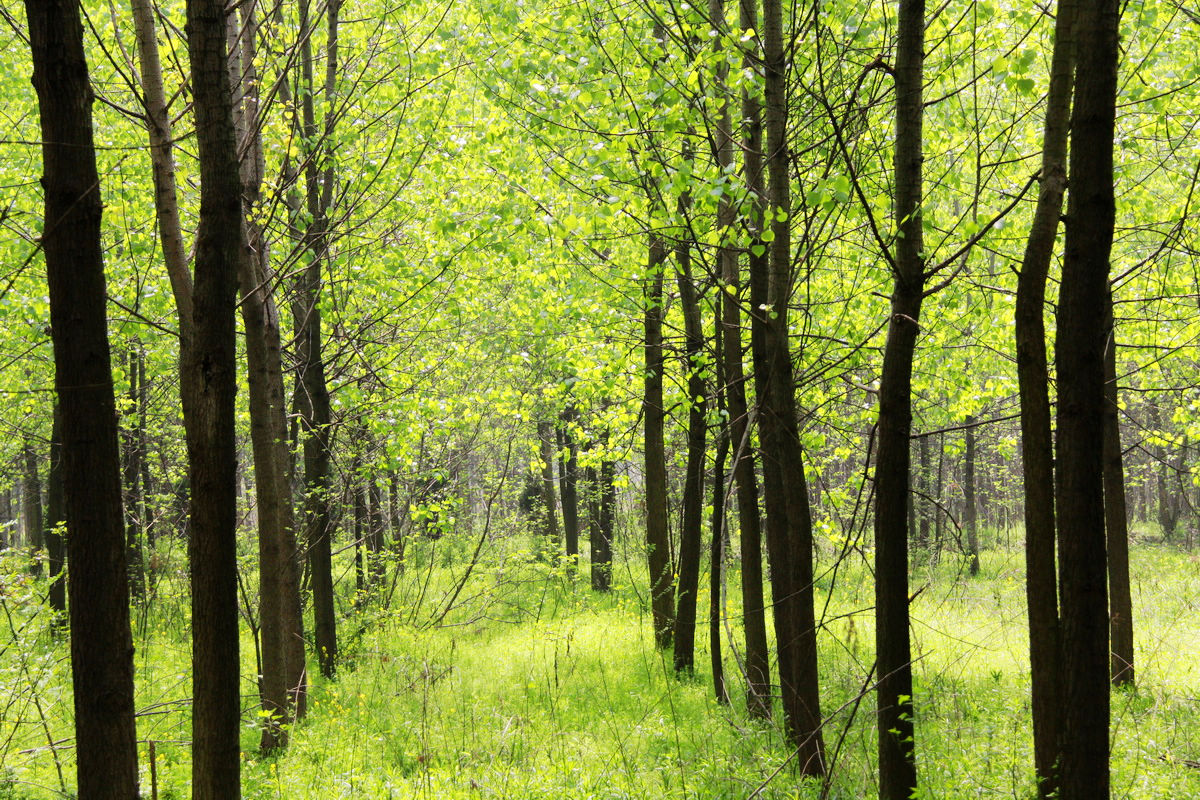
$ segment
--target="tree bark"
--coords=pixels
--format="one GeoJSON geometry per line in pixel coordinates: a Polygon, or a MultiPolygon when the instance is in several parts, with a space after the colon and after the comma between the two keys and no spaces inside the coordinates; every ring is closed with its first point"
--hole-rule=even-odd
{"type": "Polygon", "coordinates": [[[42,501],[42,490],[38,455],[31,436],[26,435],[22,452],[22,513],[27,544],[29,548],[29,568],[32,575],[41,575],[43,571],[42,561],[44,520],[42,501]]]}
{"type": "Polygon", "coordinates": [[[558,429],[559,463],[559,492],[562,508],[565,545],[569,569],[576,570],[579,554],[579,534],[580,528],[578,504],[578,448],[570,428],[577,415],[573,406],[568,404],[560,416],[560,425],[558,429]]]}
{"type": "MultiPolygon", "coordinates": [[[[741,563],[741,588],[746,652],[747,710],[753,716],[764,719],[771,716],[771,681],[766,627],[762,559],[762,523],[759,506],[759,493],[749,432],[750,412],[746,396],[746,377],[743,366],[741,290],[743,286],[736,256],[722,255],[722,278],[728,288],[723,294],[724,343],[731,444],[734,454],[733,469],[736,483],[741,563]]],[[[750,276],[767,274],[766,250],[761,238],[763,227],[763,184],[761,110],[757,96],[747,89],[742,96],[744,178],[751,193],[752,211],[752,244],[748,255],[750,276]]],[[[740,26],[744,34],[758,28],[757,0],[739,0],[740,26]]],[[[760,323],[752,325],[752,348],[755,354],[762,350],[760,323]]],[[[743,69],[758,70],[754,55],[748,51],[743,61],[743,69]]],[[[764,287],[751,291],[751,302],[766,302],[764,287]]],[[[754,355],[757,381],[759,359],[754,355]]]]}
{"type": "Polygon", "coordinates": [[[1054,470],[1044,312],[1046,282],[1056,240],[1065,189],[1070,106],[1074,73],[1074,28],[1075,0],[1059,0],[1055,24],[1055,37],[1044,128],[1040,192],[1018,279],[1015,314],[1016,352],[1020,402],[1023,475],[1027,605],[1030,635],[1031,697],[1038,799],[1047,800],[1056,794],[1061,710],[1059,703],[1060,645],[1055,543],[1054,470]]]}
{"type": "Polygon", "coordinates": [[[687,366],[688,420],[686,470],[683,494],[673,641],[673,661],[676,672],[691,673],[694,668],[694,651],[697,616],[697,597],[703,536],[702,527],[706,449],[707,415],[706,386],[701,372],[704,353],[704,337],[698,293],[692,279],[690,263],[690,243],[681,242],[677,250],[679,270],[677,276],[685,327],[687,366]]]}
{"type": "Polygon", "coordinates": [[[898,232],[894,247],[894,286],[879,389],[878,448],[875,473],[875,532],[877,685],[880,800],[908,800],[917,789],[914,730],[914,709],[909,630],[908,539],[905,510],[910,469],[911,379],[925,282],[922,219],[924,0],[900,0],[895,72],[896,118],[894,217],[898,232]]]}
{"type": "Polygon", "coordinates": [[[1108,558],[1108,577],[1110,597],[1110,629],[1111,651],[1110,678],[1113,686],[1132,686],[1135,678],[1131,591],[1129,569],[1129,536],[1122,450],[1120,437],[1115,328],[1111,288],[1110,284],[1105,306],[1104,366],[1104,415],[1103,472],[1106,539],[1108,558]]]}
{"type": "Polygon", "coordinates": [[[201,184],[200,216],[196,242],[194,300],[194,343],[183,367],[190,376],[184,397],[191,492],[191,536],[189,544],[192,577],[193,639],[193,797],[197,800],[236,800],[240,795],[240,678],[236,547],[236,491],[237,471],[234,418],[236,391],[236,341],[234,320],[238,275],[247,254],[231,90],[226,53],[225,7],[219,0],[187,0],[187,28],[201,184]]]}
{"type": "Polygon", "coordinates": [[[50,461],[47,477],[47,495],[45,525],[45,540],[47,548],[50,582],[48,597],[49,605],[55,615],[54,629],[58,630],[67,623],[67,602],[64,570],[65,564],[65,546],[60,525],[66,522],[62,462],[62,423],[60,406],[55,402],[49,451],[50,461]]]}
{"type": "Polygon", "coordinates": [[[106,291],[100,230],[102,207],[92,130],[92,94],[85,57],[79,4],[71,0],[28,0],[26,10],[41,124],[45,218],[42,240],[48,278],[56,389],[62,421],[62,469],[68,537],[71,648],[78,796],[87,800],[135,800],[139,795],[133,683],[134,668],[125,559],[118,432],[106,318],[106,291]]]}
{"type": "Polygon", "coordinates": [[[546,554],[557,559],[561,543],[558,522],[554,467],[555,457],[555,435],[553,422],[542,421],[537,423],[537,431],[539,443],[540,479],[540,497],[542,506],[541,529],[542,539],[540,545],[546,554]]]}
{"type": "Polygon", "coordinates": [[[1057,384],[1057,505],[1063,678],[1060,695],[1063,705],[1060,797],[1064,800],[1103,800],[1109,796],[1109,663],[1107,573],[1104,517],[1102,436],[1104,409],[1103,322],[1114,223],[1113,146],[1118,45],[1118,6],[1115,0],[1080,0],[1076,27],[1078,62],[1071,125],[1070,184],[1056,342],[1057,384]]]}
{"type": "Polygon", "coordinates": [[[980,568],[977,523],[976,470],[976,457],[977,451],[974,425],[976,421],[974,416],[968,414],[965,429],[966,447],[964,469],[964,525],[967,536],[967,553],[969,560],[969,573],[973,576],[977,575],[980,568]]]}
{"type": "Polygon", "coordinates": [[[144,377],[144,370],[138,370],[143,358],[139,345],[132,345],[126,352],[126,370],[130,385],[128,395],[129,406],[128,423],[123,428],[125,458],[123,467],[126,496],[125,504],[126,524],[127,567],[131,598],[139,602],[145,599],[145,573],[143,545],[144,505],[145,488],[141,482],[144,459],[144,433],[140,427],[144,417],[141,406],[144,394],[139,383],[139,375],[144,377]]]}
{"type": "Polygon", "coordinates": [[[667,480],[664,431],[665,415],[663,388],[664,361],[662,339],[663,295],[663,274],[666,258],[665,245],[659,236],[651,235],[646,281],[644,335],[645,376],[643,406],[645,474],[646,538],[650,583],[653,631],[656,646],[663,651],[671,647],[674,624],[673,589],[674,578],[670,550],[667,501],[667,480]]]}

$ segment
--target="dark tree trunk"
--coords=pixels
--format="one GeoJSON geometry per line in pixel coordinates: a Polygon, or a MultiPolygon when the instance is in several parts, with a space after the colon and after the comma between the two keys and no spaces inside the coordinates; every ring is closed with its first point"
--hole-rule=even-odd
{"type": "MultiPolygon", "coordinates": [[[[747,709],[752,716],[766,719],[771,716],[771,683],[765,615],[762,558],[762,524],[759,506],[759,493],[749,432],[750,414],[746,394],[746,378],[743,366],[741,293],[725,291],[723,295],[724,344],[733,468],[736,483],[741,563],[741,585],[746,653],[747,709]]],[[[744,177],[752,193],[753,233],[761,232],[763,223],[763,182],[761,112],[756,94],[747,90],[742,97],[744,177]]],[[[750,275],[765,275],[767,270],[765,245],[756,234],[749,252],[750,275]]],[[[754,31],[758,25],[756,0],[739,0],[740,26],[743,32],[754,31]]],[[[740,289],[744,286],[736,258],[725,255],[722,261],[722,278],[728,286],[740,289]]],[[[752,330],[753,350],[761,351],[761,325],[754,323],[752,330]]],[[[758,70],[756,56],[748,51],[742,64],[745,69],[758,70]]],[[[765,286],[752,292],[751,301],[765,302],[765,286]]]]}
{"type": "Polygon", "coordinates": [[[187,0],[187,28],[201,184],[200,215],[196,241],[194,301],[194,345],[183,367],[190,377],[184,397],[191,492],[191,535],[189,546],[192,575],[193,645],[193,797],[197,800],[234,800],[240,796],[240,678],[236,548],[236,491],[237,471],[234,418],[236,391],[236,342],[234,321],[238,276],[241,262],[248,257],[244,235],[241,189],[226,48],[225,7],[216,0],[187,0]]]}
{"type": "Polygon", "coordinates": [[[368,479],[368,497],[369,501],[367,542],[370,555],[369,564],[369,583],[373,588],[382,585],[386,572],[386,563],[384,557],[384,531],[385,523],[383,509],[383,494],[381,484],[373,473],[368,479]]]}
{"type": "Polygon", "coordinates": [[[123,427],[124,445],[124,465],[127,565],[131,597],[138,602],[145,599],[145,574],[143,546],[144,497],[145,489],[141,482],[145,454],[143,446],[145,433],[139,428],[144,417],[139,406],[144,395],[139,384],[139,374],[144,375],[144,370],[138,371],[143,358],[139,345],[132,345],[126,353],[126,371],[130,385],[128,395],[128,423],[123,427]]]}
{"type": "Polygon", "coordinates": [[[930,518],[934,511],[929,499],[931,490],[928,436],[922,436],[919,440],[919,470],[918,489],[919,497],[917,503],[918,507],[917,522],[918,527],[916,541],[917,547],[923,550],[928,550],[930,543],[930,518]]]}
{"type": "MultiPolygon", "coordinates": [[[[729,705],[730,699],[724,673],[721,638],[721,627],[723,607],[724,560],[727,549],[726,478],[726,463],[729,450],[729,433],[727,428],[718,433],[718,440],[713,469],[710,560],[711,564],[709,589],[710,593],[709,628],[710,656],[715,697],[719,704],[729,705]]],[[[718,357],[718,386],[723,385],[725,381],[718,357]]],[[[720,398],[723,392],[718,392],[718,409],[725,412],[725,404],[720,398]]],[[[721,339],[719,326],[717,327],[717,340],[721,339]]],[[[716,350],[720,353],[719,341],[716,350]]]]}
{"type": "Polygon", "coordinates": [[[980,569],[977,524],[976,471],[976,459],[977,451],[974,425],[976,421],[974,416],[969,415],[966,419],[966,447],[964,469],[964,525],[967,536],[967,555],[969,559],[969,573],[973,576],[977,575],[980,569]]]}
{"type": "Polygon", "coordinates": [[[1050,63],[1050,82],[1042,144],[1042,186],[1016,284],[1016,368],[1021,400],[1021,458],[1025,496],[1025,593],[1030,623],[1030,662],[1034,768],[1038,777],[1038,800],[1049,800],[1057,791],[1058,733],[1062,728],[1058,691],[1061,676],[1058,631],[1058,585],[1055,546],[1054,475],[1054,449],[1050,433],[1050,391],[1044,315],[1046,281],[1057,237],[1063,194],[1067,189],[1067,138],[1075,59],[1074,37],[1075,0],[1058,0],[1054,49],[1050,63]]]}
{"type": "Polygon", "coordinates": [[[22,505],[24,528],[30,555],[29,567],[32,574],[41,575],[43,570],[42,559],[44,522],[43,518],[42,493],[38,454],[31,437],[26,436],[22,453],[22,505]]]}
{"type": "Polygon", "coordinates": [[[643,406],[645,475],[646,534],[653,625],[655,644],[660,650],[671,648],[674,624],[673,591],[674,578],[670,550],[667,501],[667,479],[665,455],[663,381],[664,362],[662,339],[663,295],[663,271],[665,267],[666,251],[663,241],[655,234],[650,240],[646,282],[644,333],[645,376],[643,406]]]}
{"type": "Polygon", "coordinates": [[[49,450],[50,462],[47,477],[47,496],[45,526],[45,538],[48,556],[50,583],[48,595],[49,605],[55,615],[54,629],[65,626],[67,608],[66,585],[64,573],[65,561],[65,546],[60,525],[66,522],[65,511],[64,482],[62,464],[62,423],[60,406],[56,403],[54,407],[52,431],[49,450]]]}
{"type": "Polygon", "coordinates": [[[1064,800],[1103,800],[1109,796],[1109,659],[1106,546],[1104,521],[1102,429],[1104,412],[1104,313],[1115,212],[1113,185],[1113,143],[1118,45],[1118,6],[1115,0],[1080,0],[1076,28],[1078,61],[1071,126],[1070,185],[1062,277],[1059,297],[1056,354],[1058,394],[1057,415],[1057,493],[1063,682],[1060,696],[1063,706],[1060,798],[1064,800]]]}
{"type": "Polygon", "coordinates": [[[673,647],[674,665],[677,672],[690,673],[694,668],[694,649],[697,618],[697,599],[703,535],[702,523],[706,450],[707,416],[706,388],[703,376],[704,336],[698,294],[691,275],[689,244],[683,242],[677,250],[679,265],[678,284],[685,325],[687,364],[688,421],[686,474],[683,491],[673,647]]]}
{"type": "Polygon", "coordinates": [[[1135,676],[1131,594],[1129,568],[1129,533],[1119,421],[1118,391],[1115,353],[1116,344],[1111,285],[1105,303],[1104,372],[1104,465],[1103,472],[1105,520],[1110,600],[1111,681],[1114,686],[1133,685],[1135,676]]]}
{"type": "Polygon", "coordinates": [[[560,425],[558,429],[559,463],[559,492],[562,509],[566,552],[569,568],[573,571],[577,565],[579,553],[579,536],[580,528],[578,502],[578,447],[570,427],[577,417],[574,407],[569,405],[560,416],[560,425]]]}
{"type": "Polygon", "coordinates": [[[900,0],[895,72],[896,120],[894,217],[899,234],[894,246],[894,286],[879,389],[878,450],[875,474],[875,531],[877,687],[880,800],[908,800],[917,789],[914,731],[914,709],[909,628],[908,552],[905,507],[910,468],[911,380],[924,287],[922,211],[924,0],[900,0]]]}
{"type": "Polygon", "coordinates": [[[612,573],[612,554],[615,508],[615,463],[609,460],[601,461],[598,477],[593,467],[588,469],[592,476],[589,481],[592,495],[592,510],[589,514],[591,521],[591,534],[592,586],[594,590],[607,592],[611,589],[612,573]]]}
{"type": "Polygon", "coordinates": [[[769,188],[766,222],[774,238],[769,243],[767,263],[751,262],[752,303],[759,335],[753,337],[767,516],[766,531],[771,573],[782,704],[790,737],[797,749],[796,764],[802,775],[823,775],[826,769],[822,736],[812,568],[813,549],[811,515],[795,405],[788,323],[792,273],[787,91],[787,57],[784,40],[782,3],[778,0],[763,1],[766,151],[769,188]]]}
{"type": "MultiPolygon", "coordinates": [[[[328,254],[327,218],[333,192],[333,163],[327,152],[323,155],[315,150],[318,137],[314,104],[315,86],[308,0],[299,2],[302,85],[304,89],[296,119],[302,119],[301,139],[305,144],[306,168],[305,172],[306,202],[309,219],[303,242],[310,259],[298,280],[297,298],[293,310],[298,368],[297,404],[303,437],[305,541],[307,545],[314,611],[314,637],[321,673],[328,678],[335,674],[337,656],[336,617],[332,568],[332,523],[330,469],[331,437],[331,412],[322,345],[321,314],[319,303],[322,286],[322,265],[328,254]],[[322,174],[319,163],[328,161],[322,174]]],[[[325,94],[329,102],[327,132],[331,136],[335,117],[333,93],[338,67],[337,40],[340,0],[327,2],[328,29],[325,94]]],[[[299,216],[299,208],[293,208],[293,216],[299,216]]]]}
{"type": "Polygon", "coordinates": [[[87,800],[134,800],[139,796],[133,684],[133,654],[126,573],[117,421],[106,319],[106,292],[100,233],[102,209],[92,132],[92,95],[85,57],[79,3],[54,0],[29,0],[26,9],[41,127],[45,218],[42,240],[48,278],[56,389],[62,421],[62,470],[68,538],[71,648],[78,796],[87,800]]]}

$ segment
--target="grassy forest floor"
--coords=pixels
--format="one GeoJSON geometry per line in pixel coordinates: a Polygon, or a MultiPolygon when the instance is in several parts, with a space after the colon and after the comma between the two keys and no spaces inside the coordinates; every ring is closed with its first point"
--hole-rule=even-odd
{"type": "MultiPolygon", "coordinates": [[[[731,709],[714,703],[705,630],[700,631],[695,678],[675,680],[669,660],[652,647],[636,553],[619,566],[615,592],[597,596],[586,583],[512,548],[514,540],[498,543],[487,563],[479,565],[438,625],[472,543],[449,538],[413,546],[404,576],[356,613],[347,595],[339,631],[345,655],[337,680],[313,679],[308,719],[294,729],[292,747],[279,758],[258,756],[254,643],[244,625],[244,797],[249,798],[707,798],[819,798],[822,785],[799,782],[787,767],[788,750],[777,727],[746,718],[734,653],[724,644],[734,703],[731,709]]],[[[1012,547],[985,551],[981,575],[969,579],[954,556],[913,571],[917,741],[922,798],[1029,798],[1032,786],[1022,555],[1012,536],[1012,547]]],[[[1143,543],[1132,550],[1138,688],[1113,694],[1113,797],[1118,798],[1200,798],[1200,735],[1200,556],[1170,547],[1143,543]]],[[[67,644],[50,636],[43,582],[28,578],[10,551],[0,575],[0,799],[65,797],[73,784],[67,644]]],[[[873,695],[859,699],[872,665],[872,584],[861,555],[853,552],[835,571],[833,555],[822,556],[818,598],[825,622],[821,643],[826,745],[834,766],[827,797],[858,798],[874,794],[873,695]]],[[[149,741],[154,740],[157,795],[165,800],[189,796],[189,646],[182,546],[177,543],[160,560],[168,564],[150,601],[136,615],[137,679],[143,796],[150,797],[149,741]]],[[[736,572],[730,575],[727,632],[739,646],[736,572]]],[[[342,585],[354,585],[349,563],[342,585]]]]}

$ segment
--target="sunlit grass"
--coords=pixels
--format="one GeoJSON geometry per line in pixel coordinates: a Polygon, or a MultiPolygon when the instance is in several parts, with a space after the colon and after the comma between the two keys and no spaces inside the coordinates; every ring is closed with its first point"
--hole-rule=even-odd
{"type": "MultiPolygon", "coordinates": [[[[385,610],[377,597],[357,612],[349,592],[339,598],[345,656],[336,680],[313,679],[309,717],[293,730],[290,750],[272,759],[259,756],[253,640],[243,638],[245,798],[749,798],[817,797],[820,784],[799,782],[787,767],[788,748],[776,726],[747,720],[737,671],[740,635],[724,646],[734,706],[719,706],[713,699],[705,628],[698,632],[697,674],[682,681],[652,644],[636,547],[617,571],[617,590],[607,596],[591,593],[585,577],[533,558],[525,540],[496,541],[447,611],[471,542],[417,542],[385,610]]],[[[913,569],[913,641],[919,767],[923,797],[1029,797],[1032,789],[1023,557],[1016,548],[984,551],[981,575],[969,578],[954,555],[913,569]]],[[[1184,763],[1200,758],[1200,692],[1198,685],[1200,562],[1193,554],[1146,544],[1133,551],[1138,688],[1113,693],[1113,797],[1200,797],[1200,772],[1184,763]]],[[[66,642],[52,640],[38,582],[24,578],[12,555],[3,563],[5,616],[0,615],[0,798],[54,798],[74,784],[66,642]]],[[[873,663],[873,594],[869,566],[856,554],[818,579],[826,746],[836,772],[827,796],[855,798],[874,794],[875,741],[872,696],[860,700],[873,663]]],[[[183,564],[176,557],[139,622],[137,670],[143,789],[150,796],[149,740],[154,740],[159,798],[189,796],[189,644],[183,564]]],[[[736,573],[730,576],[725,608],[734,632],[739,614],[736,573]]]]}

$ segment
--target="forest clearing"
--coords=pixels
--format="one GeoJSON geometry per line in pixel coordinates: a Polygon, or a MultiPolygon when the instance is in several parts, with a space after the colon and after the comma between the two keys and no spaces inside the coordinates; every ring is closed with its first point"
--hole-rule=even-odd
{"type": "Polygon", "coordinates": [[[271,797],[740,798],[1200,798],[1200,715],[1196,715],[1200,585],[1200,262],[1195,190],[1200,182],[1200,13],[1178,0],[943,1],[427,0],[242,0],[0,1],[0,800],[271,797]]]}

